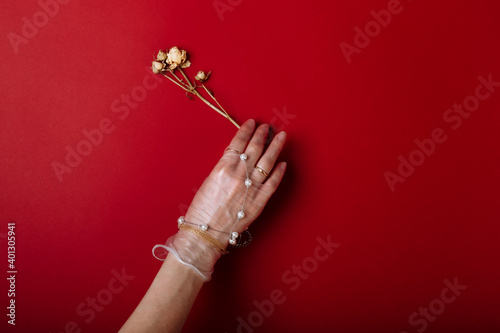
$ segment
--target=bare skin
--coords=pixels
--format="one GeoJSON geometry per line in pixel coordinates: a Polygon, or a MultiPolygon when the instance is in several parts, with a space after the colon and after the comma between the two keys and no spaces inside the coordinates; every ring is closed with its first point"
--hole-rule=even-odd
{"type": "MultiPolygon", "coordinates": [[[[239,200],[241,196],[241,192],[230,190],[236,187],[242,177],[246,177],[246,172],[238,158],[235,154],[244,153],[248,155],[247,162],[249,166],[257,165],[268,172],[272,170],[268,177],[252,167],[250,173],[250,177],[257,185],[258,190],[249,192],[245,209],[245,220],[234,229],[241,233],[257,218],[280,183],[286,169],[286,162],[275,164],[286,140],[286,135],[283,131],[275,137],[264,153],[264,144],[267,138],[269,128],[267,124],[262,125],[254,132],[255,124],[254,120],[249,120],[242,125],[219,161],[196,195],[186,214],[186,221],[202,222],[222,230],[231,230],[235,222],[226,218],[229,212],[238,211],[239,200]],[[214,204],[207,193],[221,192],[222,187],[224,193],[219,198],[219,204],[214,204]],[[220,204],[221,199],[224,204],[220,204]]],[[[169,333],[180,332],[195,300],[204,283],[202,277],[192,269],[179,262],[173,255],[169,254],[160,269],[147,292],[135,310],[121,329],[119,333],[156,332],[169,333]]],[[[211,234],[218,239],[227,247],[229,241],[226,235],[216,232],[211,234]]]]}

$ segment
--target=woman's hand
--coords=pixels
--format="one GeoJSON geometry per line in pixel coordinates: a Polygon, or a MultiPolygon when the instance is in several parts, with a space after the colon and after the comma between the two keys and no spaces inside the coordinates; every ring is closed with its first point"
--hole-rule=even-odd
{"type": "Polygon", "coordinates": [[[184,219],[180,221],[179,230],[174,236],[170,237],[164,245],[157,244],[153,249],[154,256],[163,261],[169,251],[177,260],[195,271],[206,281],[210,280],[215,264],[222,254],[226,253],[225,249],[229,243],[235,245],[242,242],[238,236],[249,227],[262,211],[271,196],[276,190],[284,174],[287,164],[283,162],[275,166],[277,158],[282,149],[286,139],[286,135],[283,131],[275,137],[264,153],[264,147],[268,134],[269,128],[267,124],[262,125],[254,132],[255,122],[249,119],[241,127],[224,153],[222,157],[196,194],[188,210],[184,219]]]}
{"type": "MultiPolygon", "coordinates": [[[[186,222],[210,226],[207,231],[226,247],[229,241],[229,232],[234,231],[241,233],[256,219],[280,183],[285,171],[286,163],[282,162],[275,166],[275,162],[285,142],[286,135],[283,131],[275,137],[267,150],[263,153],[265,143],[268,133],[269,125],[262,125],[254,132],[255,122],[250,120],[243,124],[217,164],[195,196],[185,218],[186,222]],[[242,218],[238,218],[238,214],[243,209],[246,215],[242,218]],[[246,161],[240,159],[240,152],[247,155],[246,161]],[[245,181],[249,178],[253,183],[247,188],[245,181]],[[263,172],[258,171],[254,166],[262,168],[263,172]],[[267,178],[264,173],[269,173],[267,178]]],[[[168,239],[165,245],[156,245],[153,249],[153,254],[160,259],[165,260],[150,288],[136,309],[119,332],[180,332],[191,307],[204,282],[210,280],[214,265],[221,255],[221,251],[199,233],[201,229],[192,229],[186,230],[182,228],[176,234],[168,239]]]]}
{"type": "Polygon", "coordinates": [[[208,232],[226,246],[229,241],[228,233],[235,231],[240,234],[249,227],[252,222],[257,218],[272,195],[276,190],[282,179],[286,168],[286,163],[282,162],[274,166],[286,140],[286,132],[281,132],[275,137],[264,153],[264,147],[269,131],[269,125],[263,124],[254,132],[255,122],[249,119],[241,127],[225,151],[222,157],[196,194],[185,216],[186,221],[197,224],[204,224],[209,226],[208,232]],[[252,181],[248,191],[245,183],[248,177],[252,181]],[[240,153],[248,155],[246,161],[240,159],[240,153]],[[244,217],[238,220],[238,214],[243,208],[244,217]],[[257,170],[255,166],[259,167],[262,171],[257,170]],[[269,173],[267,178],[264,174],[269,173]]]}

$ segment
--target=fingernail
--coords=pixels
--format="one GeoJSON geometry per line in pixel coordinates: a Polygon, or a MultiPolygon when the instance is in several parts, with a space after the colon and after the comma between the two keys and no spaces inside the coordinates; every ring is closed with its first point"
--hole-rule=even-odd
{"type": "Polygon", "coordinates": [[[281,165],[282,170],[286,170],[287,166],[287,163],[285,162],[284,161],[281,165]]]}
{"type": "Polygon", "coordinates": [[[278,135],[280,140],[284,140],[285,139],[287,135],[286,132],[283,131],[278,134],[280,135],[278,135]]]}

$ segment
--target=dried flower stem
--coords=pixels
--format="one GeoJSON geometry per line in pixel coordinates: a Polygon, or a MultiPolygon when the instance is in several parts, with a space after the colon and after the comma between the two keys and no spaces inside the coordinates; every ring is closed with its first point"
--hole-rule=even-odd
{"type": "Polygon", "coordinates": [[[203,83],[201,84],[202,86],[208,94],[217,104],[222,110],[225,114],[229,116],[227,112],[219,103],[210,91],[205,87],[203,83]]]}
{"type": "Polygon", "coordinates": [[[230,121],[232,123],[239,129],[241,127],[224,111],[219,110],[219,109],[204,98],[198,91],[194,90],[193,93],[194,94],[197,96],[210,107],[219,113],[224,117],[230,121]]]}
{"type": "Polygon", "coordinates": [[[180,83],[185,84],[174,72],[173,70],[169,70],[170,74],[171,72],[172,74],[180,83]]]}
{"type": "Polygon", "coordinates": [[[193,89],[194,88],[187,76],[185,75],[184,71],[180,68],[178,68],[181,73],[184,77],[188,84],[191,89],[193,89]]]}
{"type": "Polygon", "coordinates": [[[190,100],[192,98],[189,93],[198,97],[206,104],[231,122],[239,129],[240,127],[229,115],[215,98],[211,92],[202,83],[207,80],[211,72],[207,74],[200,70],[194,79],[200,81],[201,85],[207,93],[219,107],[219,108],[214,105],[201,95],[197,89],[199,87],[193,79],[193,84],[181,68],[186,68],[191,66],[191,62],[187,58],[187,52],[184,50],[180,50],[178,47],[174,46],[166,52],[160,50],[152,62],[151,70],[156,74],[162,73],[165,77],[186,91],[186,95],[190,100]],[[184,80],[175,74],[176,68],[180,71],[184,80]],[[172,73],[172,78],[167,74],[172,73]]]}
{"type": "Polygon", "coordinates": [[[206,99],[196,90],[196,86],[193,86],[192,84],[181,68],[178,68],[181,73],[187,82],[187,84],[174,74],[172,70],[168,71],[173,74],[173,76],[180,82],[177,82],[172,78],[166,74],[163,75],[187,92],[193,94],[198,97],[206,104],[227,119],[239,129],[240,127],[229,115],[222,107],[212,94],[208,90],[202,83],[202,86],[212,99],[216,102],[220,109],[211,103],[206,99]]]}
{"type": "Polygon", "coordinates": [[[179,83],[170,77],[166,74],[163,74],[164,76],[180,87],[188,92],[190,92],[192,91],[183,85],[179,83]]]}
{"type": "Polygon", "coordinates": [[[227,119],[233,123],[237,128],[240,128],[240,126],[231,118],[227,112],[220,104],[210,91],[205,87],[203,83],[202,82],[202,86],[205,90],[210,96],[217,104],[222,110],[225,114],[227,119]]]}

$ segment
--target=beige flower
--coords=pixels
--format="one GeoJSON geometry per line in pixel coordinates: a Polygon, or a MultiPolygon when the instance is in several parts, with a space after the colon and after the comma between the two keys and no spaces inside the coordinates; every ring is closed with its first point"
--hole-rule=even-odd
{"type": "Polygon", "coordinates": [[[166,62],[170,65],[169,68],[173,70],[179,66],[182,68],[190,67],[190,63],[191,62],[187,61],[187,54],[185,50],[179,50],[178,47],[174,46],[168,51],[166,62]]]}
{"type": "Polygon", "coordinates": [[[195,77],[195,79],[200,81],[205,80],[206,76],[204,72],[203,71],[199,71],[195,77]]]}
{"type": "Polygon", "coordinates": [[[160,73],[163,69],[165,65],[161,62],[157,61],[154,61],[153,60],[151,70],[152,68],[153,73],[157,74],[160,73]]]}
{"type": "Polygon", "coordinates": [[[202,83],[206,81],[206,79],[207,81],[211,73],[210,71],[208,74],[206,74],[202,71],[199,71],[195,77],[195,79],[201,82],[202,83]]]}
{"type": "Polygon", "coordinates": [[[157,59],[158,61],[162,61],[167,59],[167,55],[164,51],[163,53],[161,50],[158,52],[157,59]]]}

